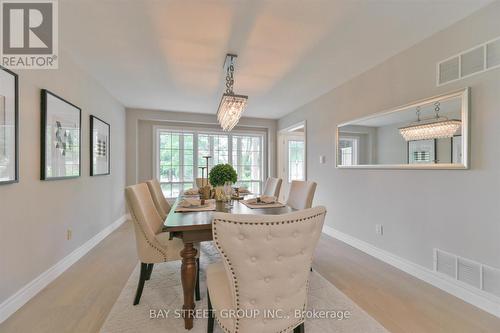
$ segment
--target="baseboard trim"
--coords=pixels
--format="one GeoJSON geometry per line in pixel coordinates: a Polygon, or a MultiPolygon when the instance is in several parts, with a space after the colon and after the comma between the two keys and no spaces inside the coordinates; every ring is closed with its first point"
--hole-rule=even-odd
{"type": "Polygon", "coordinates": [[[4,321],[37,294],[50,283],[70,267],[121,225],[131,217],[128,214],[123,216],[108,226],[71,253],[23,287],[10,297],[0,304],[0,324],[4,321]]]}
{"type": "Polygon", "coordinates": [[[405,272],[444,291],[493,315],[500,318],[500,299],[483,291],[447,277],[427,268],[409,261],[366,242],[332,228],[325,225],[322,232],[337,239],[405,272]]]}

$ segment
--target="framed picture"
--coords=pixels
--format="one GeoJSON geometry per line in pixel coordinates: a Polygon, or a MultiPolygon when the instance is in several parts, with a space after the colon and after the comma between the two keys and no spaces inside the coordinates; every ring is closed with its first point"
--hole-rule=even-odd
{"type": "Polygon", "coordinates": [[[52,180],[74,178],[79,177],[81,173],[81,109],[58,96],[44,89],[41,92],[41,109],[42,113],[41,120],[41,180],[52,180]]]}
{"type": "Polygon", "coordinates": [[[19,176],[18,153],[19,155],[18,142],[18,75],[0,66],[0,184],[8,184],[18,182],[19,176]]]}
{"type": "Polygon", "coordinates": [[[436,163],[436,139],[431,139],[429,140],[424,140],[408,141],[408,148],[407,150],[408,154],[407,159],[409,164],[431,164],[436,163]]]}
{"type": "Polygon", "coordinates": [[[451,159],[452,163],[457,164],[461,164],[463,163],[462,154],[462,136],[460,135],[456,135],[451,138],[451,159]]]}
{"type": "Polygon", "coordinates": [[[110,175],[110,125],[97,117],[90,115],[90,156],[91,154],[90,163],[90,176],[106,175],[110,175]]]}

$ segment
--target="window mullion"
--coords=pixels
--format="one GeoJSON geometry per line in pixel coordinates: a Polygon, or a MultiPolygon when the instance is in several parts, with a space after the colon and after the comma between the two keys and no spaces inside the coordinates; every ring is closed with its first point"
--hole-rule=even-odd
{"type": "Polygon", "coordinates": [[[229,134],[227,137],[228,137],[228,163],[230,164],[234,167],[232,152],[232,135],[229,134]]]}
{"type": "Polygon", "coordinates": [[[237,152],[236,150],[237,173],[241,175],[242,174],[241,157],[242,150],[241,145],[241,137],[238,136],[237,139],[237,152]]]}
{"type": "Polygon", "coordinates": [[[179,169],[180,174],[179,177],[179,181],[182,183],[184,180],[184,133],[181,133],[179,140],[179,155],[180,153],[179,160],[179,164],[180,162],[179,169]]]}
{"type": "Polygon", "coordinates": [[[196,184],[196,179],[198,175],[198,163],[199,165],[198,156],[199,152],[198,151],[198,132],[193,132],[193,185],[196,184]]]}
{"type": "MultiPolygon", "coordinates": [[[[214,167],[215,161],[214,144],[214,135],[209,135],[209,155],[212,156],[212,164],[214,167]]],[[[207,171],[208,173],[208,170],[207,171]]]]}
{"type": "Polygon", "coordinates": [[[161,131],[159,130],[157,130],[156,135],[156,147],[155,154],[156,152],[155,161],[156,168],[155,176],[158,181],[162,180],[161,179],[160,177],[161,165],[161,150],[160,143],[161,131]]]}

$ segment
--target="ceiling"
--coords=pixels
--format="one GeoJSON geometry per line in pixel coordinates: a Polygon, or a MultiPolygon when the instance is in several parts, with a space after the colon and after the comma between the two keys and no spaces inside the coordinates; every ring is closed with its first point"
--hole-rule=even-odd
{"type": "Polygon", "coordinates": [[[61,0],[59,11],[60,47],[93,76],[115,97],[126,106],[142,108],[215,114],[224,86],[223,63],[227,52],[238,53],[235,77],[235,93],[249,95],[249,101],[244,116],[271,118],[279,118],[423,39],[461,19],[491,1],[487,0],[397,0],[360,1],[340,0],[238,0],[163,0],[61,0]]]}

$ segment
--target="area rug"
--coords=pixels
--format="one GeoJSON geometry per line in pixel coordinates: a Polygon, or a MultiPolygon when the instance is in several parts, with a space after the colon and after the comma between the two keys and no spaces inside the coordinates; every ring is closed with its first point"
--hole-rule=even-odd
{"type": "MultiPolygon", "coordinates": [[[[183,299],[182,288],[180,280],[180,261],[155,265],[151,278],[146,284],[139,304],[135,306],[132,305],[139,277],[140,265],[135,268],[101,329],[102,333],[134,332],[163,333],[199,333],[206,332],[207,320],[203,318],[195,318],[193,329],[189,331],[185,330],[183,320],[175,315],[175,309],[182,308],[183,299]]],[[[308,306],[308,310],[325,310],[336,311],[338,319],[308,319],[305,323],[305,332],[310,333],[341,332],[358,333],[376,333],[388,331],[333,285],[316,272],[311,272],[308,306]],[[350,314],[344,318],[340,318],[348,313],[350,314]]],[[[207,309],[205,278],[203,274],[207,265],[211,262],[220,260],[217,250],[208,241],[201,249],[201,264],[202,268],[200,282],[202,300],[196,303],[197,309],[207,309]]],[[[214,332],[222,333],[216,322],[214,332]]]]}

